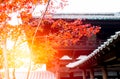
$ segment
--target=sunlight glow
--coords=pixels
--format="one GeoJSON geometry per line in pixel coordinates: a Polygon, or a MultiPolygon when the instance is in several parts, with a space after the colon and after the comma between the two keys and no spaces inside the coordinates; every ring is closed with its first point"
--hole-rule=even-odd
{"type": "Polygon", "coordinates": [[[16,50],[15,48],[16,53],[20,55],[17,55],[16,62],[16,64],[20,65],[21,64],[22,67],[24,65],[25,68],[27,68],[30,62],[30,50],[28,44],[28,42],[24,40],[26,40],[27,39],[25,35],[26,34],[21,34],[23,35],[19,36],[19,40],[18,38],[16,45],[17,43],[16,50]],[[23,62],[21,63],[18,62],[18,61],[23,62]],[[23,65],[22,66],[22,64],[23,64],[23,65]]]}
{"type": "Polygon", "coordinates": [[[8,50],[12,49],[14,45],[14,41],[13,41],[9,39],[7,39],[6,46],[8,50]]]}
{"type": "Polygon", "coordinates": [[[35,71],[46,71],[46,64],[35,64],[37,65],[33,65],[32,70],[35,71]]]}
{"type": "Polygon", "coordinates": [[[14,37],[14,35],[9,36],[11,37],[10,39],[8,36],[6,43],[6,47],[9,52],[8,51],[8,56],[9,60],[8,60],[10,64],[10,67],[13,67],[14,64],[16,64],[16,68],[18,68],[24,65],[25,68],[28,68],[30,61],[30,51],[27,40],[26,36],[24,32],[23,32],[18,36],[14,38],[18,38],[17,39],[17,40],[12,39],[13,36],[14,37]]]}
{"type": "Polygon", "coordinates": [[[27,42],[24,42],[19,46],[18,50],[21,50],[21,52],[30,53],[30,50],[27,42]]]}

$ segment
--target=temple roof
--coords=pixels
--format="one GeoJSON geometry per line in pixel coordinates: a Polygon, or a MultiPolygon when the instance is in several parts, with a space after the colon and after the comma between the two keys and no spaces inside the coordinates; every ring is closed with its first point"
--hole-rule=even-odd
{"type": "Polygon", "coordinates": [[[73,14],[55,14],[54,13],[53,18],[58,19],[60,18],[65,19],[96,19],[94,20],[98,19],[96,20],[103,19],[113,19],[111,20],[116,19],[120,19],[120,14],[119,13],[115,13],[101,14],[88,14],[90,13],[86,14],[77,14],[71,13],[73,14]]]}
{"type": "Polygon", "coordinates": [[[76,61],[72,63],[70,63],[67,65],[66,66],[66,67],[73,68],[78,66],[81,67],[88,67],[86,68],[90,67],[93,67],[103,65],[101,64],[109,66],[110,64],[111,67],[116,65],[119,66],[120,66],[119,61],[120,63],[120,52],[119,54],[120,48],[119,49],[120,45],[120,31],[119,31],[114,34],[116,35],[113,35],[102,44],[96,49],[85,58],[81,60],[76,61]]]}

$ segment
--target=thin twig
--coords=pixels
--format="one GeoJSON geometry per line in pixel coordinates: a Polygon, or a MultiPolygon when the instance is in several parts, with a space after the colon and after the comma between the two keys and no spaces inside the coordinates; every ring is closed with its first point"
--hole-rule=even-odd
{"type": "MultiPolygon", "coordinates": [[[[40,16],[39,19],[40,20],[38,24],[36,29],[35,30],[32,40],[32,46],[34,43],[35,37],[40,25],[42,22],[42,21],[44,18],[48,9],[49,5],[51,0],[48,0],[48,2],[45,10],[41,18],[40,16]]],[[[26,79],[30,78],[29,77],[29,75],[31,67],[31,55],[30,57],[30,63],[28,71],[27,78],[26,79]]]]}
{"type": "Polygon", "coordinates": [[[48,9],[49,5],[51,0],[48,0],[48,2],[45,10],[42,16],[42,17],[39,18],[40,21],[39,22],[36,29],[35,30],[32,41],[32,46],[34,44],[34,40],[37,32],[39,28],[41,23],[42,23],[42,21],[44,18],[48,9]]]}

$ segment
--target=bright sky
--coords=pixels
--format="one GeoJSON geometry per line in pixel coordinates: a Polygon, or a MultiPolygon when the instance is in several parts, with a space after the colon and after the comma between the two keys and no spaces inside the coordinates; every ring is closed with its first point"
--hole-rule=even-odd
{"type": "Polygon", "coordinates": [[[61,13],[107,13],[116,12],[120,12],[120,0],[68,0],[68,4],[70,4],[64,8],[65,9],[58,11],[61,13]]]}

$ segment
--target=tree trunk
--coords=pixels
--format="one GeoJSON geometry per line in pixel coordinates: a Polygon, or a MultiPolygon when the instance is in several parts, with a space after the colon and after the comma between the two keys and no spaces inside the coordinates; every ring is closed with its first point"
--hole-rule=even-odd
{"type": "Polygon", "coordinates": [[[3,44],[3,52],[4,62],[4,66],[5,72],[4,70],[5,79],[9,79],[9,70],[8,65],[7,54],[6,41],[6,39],[3,44]]]}

